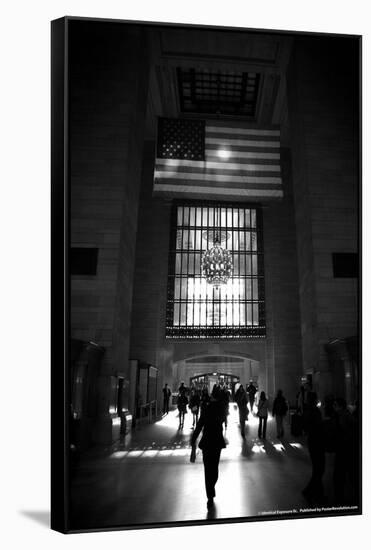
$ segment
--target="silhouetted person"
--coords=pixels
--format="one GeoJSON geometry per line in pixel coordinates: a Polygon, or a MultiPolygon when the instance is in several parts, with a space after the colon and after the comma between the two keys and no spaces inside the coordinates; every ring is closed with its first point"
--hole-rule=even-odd
{"type": "Polygon", "coordinates": [[[335,399],[332,395],[328,395],[324,397],[323,416],[323,427],[324,439],[325,451],[330,453],[334,453],[336,449],[337,421],[336,418],[336,414],[334,408],[334,403],[335,399]]]}
{"type": "Polygon", "coordinates": [[[202,388],[201,394],[200,413],[202,414],[208,404],[210,400],[209,391],[208,393],[208,389],[206,386],[202,388]]]}
{"type": "Polygon", "coordinates": [[[279,389],[277,392],[277,395],[273,402],[272,412],[272,416],[276,418],[276,426],[277,438],[282,438],[284,435],[283,421],[286,414],[287,414],[288,408],[287,402],[283,395],[282,390],[279,389]]]}
{"type": "Polygon", "coordinates": [[[333,405],[335,413],[336,423],[335,457],[334,466],[334,491],[336,504],[344,504],[346,500],[345,488],[348,481],[349,486],[349,492],[354,491],[354,487],[357,482],[355,478],[357,459],[357,454],[356,450],[357,444],[357,429],[354,418],[347,408],[346,401],[342,398],[336,398],[333,405]]]}
{"type": "Polygon", "coordinates": [[[301,385],[300,389],[297,395],[296,396],[296,405],[297,411],[299,414],[303,414],[304,412],[306,396],[304,385],[301,385]]]}
{"type": "Polygon", "coordinates": [[[166,382],[165,385],[162,391],[163,391],[163,413],[166,414],[169,412],[169,404],[171,393],[170,388],[169,390],[168,385],[166,382]]]}
{"type": "Polygon", "coordinates": [[[186,385],[185,387],[183,380],[182,382],[181,380],[181,383],[178,389],[178,393],[181,394],[179,393],[184,393],[184,395],[187,391],[186,385]]]}
{"type": "Polygon", "coordinates": [[[199,411],[200,405],[200,396],[198,392],[194,387],[191,391],[191,393],[189,401],[189,407],[191,411],[193,416],[193,420],[192,427],[194,427],[198,420],[199,411]]]}
{"type": "Polygon", "coordinates": [[[241,383],[235,395],[235,400],[237,404],[239,412],[239,416],[240,430],[242,438],[245,438],[245,424],[247,419],[248,413],[247,404],[248,400],[247,399],[247,395],[241,383]]]}
{"type": "Polygon", "coordinates": [[[257,408],[257,415],[259,419],[258,437],[265,439],[266,435],[267,420],[268,414],[268,400],[264,391],[260,392],[260,396],[257,408]]]}
{"type": "Polygon", "coordinates": [[[178,396],[177,403],[177,405],[179,413],[179,428],[182,428],[184,425],[184,418],[187,411],[188,398],[186,397],[185,392],[180,392],[178,396]]]}
{"type": "Polygon", "coordinates": [[[255,399],[255,396],[257,392],[257,389],[253,383],[253,382],[251,379],[250,382],[246,389],[246,394],[247,392],[250,408],[251,413],[253,413],[253,407],[255,399]]]}
{"type": "Polygon", "coordinates": [[[224,386],[221,391],[222,391],[222,400],[224,411],[224,419],[225,427],[227,428],[228,419],[229,411],[229,394],[228,389],[224,386]]]}
{"type": "Polygon", "coordinates": [[[317,406],[318,401],[316,392],[308,392],[307,397],[307,401],[303,417],[303,424],[304,430],[307,435],[308,448],[312,466],[312,475],[309,482],[302,492],[303,494],[310,502],[319,503],[323,500],[323,486],[322,479],[325,467],[325,451],[323,425],[322,416],[320,411],[317,406]]]}
{"type": "Polygon", "coordinates": [[[202,430],[203,431],[199,446],[203,453],[205,484],[207,499],[207,508],[213,507],[213,500],[215,496],[215,486],[218,479],[218,471],[221,449],[226,447],[225,441],[223,435],[223,408],[222,397],[220,388],[216,386],[213,389],[210,399],[210,401],[202,412],[191,438],[191,445],[195,446],[197,438],[202,430]]]}

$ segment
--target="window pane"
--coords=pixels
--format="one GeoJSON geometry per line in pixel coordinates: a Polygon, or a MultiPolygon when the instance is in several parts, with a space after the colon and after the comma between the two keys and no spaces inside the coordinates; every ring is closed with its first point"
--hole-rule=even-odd
{"type": "Polygon", "coordinates": [[[184,277],[182,277],[181,280],[181,299],[185,300],[187,297],[187,287],[188,279],[184,277]]]}
{"type": "Polygon", "coordinates": [[[255,251],[257,250],[256,233],[257,232],[252,232],[251,235],[251,248],[254,252],[255,251]]]}
{"type": "Polygon", "coordinates": [[[201,246],[201,230],[196,230],[195,233],[195,249],[200,250],[201,246]]]}
{"type": "Polygon", "coordinates": [[[175,300],[179,300],[180,298],[180,280],[181,279],[177,278],[175,280],[174,298],[175,300]]]}
{"type": "Polygon", "coordinates": [[[180,318],[180,325],[183,326],[186,324],[186,305],[187,304],[184,303],[180,304],[180,313],[181,311],[180,318]]]}
{"type": "Polygon", "coordinates": [[[245,257],[246,267],[246,275],[251,275],[252,271],[251,261],[251,257],[252,256],[248,255],[245,257]]]}
{"type": "Polygon", "coordinates": [[[246,308],[246,324],[249,326],[253,325],[252,324],[252,305],[250,304],[248,304],[246,308]]]}
{"type": "Polygon", "coordinates": [[[253,296],[252,296],[254,300],[258,300],[258,281],[257,279],[253,279],[252,281],[253,289],[253,296]]]}
{"type": "Polygon", "coordinates": [[[240,305],[240,325],[245,325],[245,305],[246,304],[242,303],[240,305]]]}
{"type": "Polygon", "coordinates": [[[251,210],[251,227],[255,228],[256,226],[256,214],[255,210],[251,210]]]}
{"type": "Polygon", "coordinates": [[[237,209],[233,209],[233,226],[236,227],[234,228],[239,227],[239,210],[237,209]]]}
{"type": "Polygon", "coordinates": [[[176,256],[175,272],[176,274],[180,274],[181,270],[181,254],[177,253],[176,256]]]}
{"type": "Polygon", "coordinates": [[[182,225],[183,208],[184,207],[178,207],[177,212],[177,224],[178,226],[182,225]]]}
{"type": "Polygon", "coordinates": [[[232,308],[232,303],[228,303],[227,306],[227,325],[231,326],[232,325],[233,325],[232,308]]]}
{"type": "Polygon", "coordinates": [[[221,227],[226,227],[226,210],[225,208],[221,208],[220,213],[220,223],[221,227]]]}
{"type": "Polygon", "coordinates": [[[253,304],[253,322],[254,326],[259,325],[259,317],[258,308],[258,304],[253,304]]]}
{"type": "Polygon", "coordinates": [[[243,209],[239,209],[239,227],[244,227],[245,225],[245,218],[244,211],[243,209]]]}
{"type": "Polygon", "coordinates": [[[189,301],[187,305],[187,325],[189,326],[193,326],[193,301],[189,301]]]}
{"type": "Polygon", "coordinates": [[[206,324],[206,304],[203,300],[203,302],[201,302],[201,312],[200,316],[201,326],[207,325],[206,324]]]}
{"type": "Polygon", "coordinates": [[[197,226],[201,226],[201,216],[202,210],[201,208],[197,208],[196,211],[196,224],[197,226]]]}
{"type": "Polygon", "coordinates": [[[197,326],[200,324],[200,313],[199,302],[195,302],[194,307],[194,325],[197,326]]]}
{"type": "Polygon", "coordinates": [[[177,249],[181,249],[182,247],[182,231],[180,230],[177,231],[176,247],[177,249]]]}
{"type": "Polygon", "coordinates": [[[174,306],[174,320],[173,322],[175,326],[178,326],[179,324],[179,310],[180,306],[179,303],[175,303],[174,306]]]}
{"type": "Polygon", "coordinates": [[[257,257],[254,253],[251,258],[252,258],[252,273],[253,275],[257,275],[257,257]]]}
{"type": "Polygon", "coordinates": [[[184,207],[184,213],[183,226],[188,226],[189,224],[189,219],[190,219],[189,215],[189,211],[190,211],[189,207],[184,207]]]}
{"type": "Polygon", "coordinates": [[[190,210],[189,219],[189,223],[191,227],[195,226],[195,209],[196,208],[192,207],[188,210],[190,210]]]}

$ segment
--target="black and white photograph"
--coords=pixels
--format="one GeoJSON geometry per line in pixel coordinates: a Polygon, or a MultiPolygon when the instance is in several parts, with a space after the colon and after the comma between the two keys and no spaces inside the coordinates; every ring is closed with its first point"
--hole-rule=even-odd
{"type": "MultiPolygon", "coordinates": [[[[54,491],[65,483],[65,501],[52,509],[52,528],[68,532],[136,528],[361,514],[361,399],[362,377],[360,352],[360,134],[361,36],[326,33],[309,33],[107,20],[67,17],[52,22],[53,174],[54,193],[64,201],[66,217],[63,236],[66,249],[66,371],[54,374],[54,390],[64,379],[65,391],[54,397],[54,449],[65,448],[65,469],[54,462],[54,491]],[[64,440],[57,427],[65,424],[64,440]]],[[[56,364],[64,359],[56,336],[53,352],[56,364]]],[[[56,312],[63,296],[55,292],[56,312]]]]}
{"type": "Polygon", "coordinates": [[[371,508],[370,443],[370,293],[368,279],[371,262],[369,205],[370,93],[370,28],[367,3],[281,0],[212,2],[86,0],[19,1],[3,5],[1,112],[2,147],[1,176],[1,348],[2,352],[0,546],[6,549],[100,550],[106,547],[160,550],[174,546],[182,550],[194,545],[220,550],[235,546],[282,550],[288,548],[349,550],[367,545],[371,508]]]}

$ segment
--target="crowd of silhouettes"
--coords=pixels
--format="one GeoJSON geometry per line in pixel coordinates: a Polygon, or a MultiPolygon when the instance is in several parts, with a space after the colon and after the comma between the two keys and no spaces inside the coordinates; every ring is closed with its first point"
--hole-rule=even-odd
{"type": "Polygon", "coordinates": [[[303,494],[311,504],[325,504],[331,502],[337,505],[354,505],[358,503],[359,491],[359,413],[357,401],[351,412],[344,398],[327,395],[324,399],[323,408],[316,394],[310,388],[300,388],[297,412],[302,417],[302,429],[307,438],[307,444],[312,466],[312,472],[310,480],[303,490],[303,494]],[[326,469],[331,480],[332,490],[328,487],[330,494],[325,495],[323,480],[326,469]]]}
{"type": "MultiPolygon", "coordinates": [[[[285,423],[291,428],[291,435],[305,437],[311,463],[311,476],[302,492],[307,501],[312,504],[323,504],[329,502],[337,505],[358,503],[359,493],[359,411],[358,401],[351,410],[342,397],[326,396],[322,406],[319,402],[317,395],[308,384],[301,386],[296,396],[296,402],[290,410],[289,404],[282,390],[278,389],[273,401],[271,413],[275,421],[276,437],[282,440],[285,436],[285,423]],[[332,495],[325,495],[323,480],[327,465],[327,473],[332,479],[332,495]],[[284,421],[290,411],[289,423],[284,421]]],[[[213,506],[221,450],[226,446],[223,434],[223,423],[227,429],[229,409],[232,393],[226,385],[215,384],[210,394],[206,384],[202,388],[194,386],[188,389],[182,381],[178,389],[177,406],[179,413],[179,428],[183,428],[185,415],[188,408],[192,414],[192,426],[194,430],[191,439],[193,458],[197,439],[202,430],[202,435],[199,446],[203,454],[206,493],[209,508],[213,506]]],[[[250,413],[259,419],[258,434],[259,439],[265,439],[267,434],[267,422],[270,406],[267,394],[251,382],[244,388],[242,384],[237,385],[233,397],[239,412],[239,425],[242,438],[246,440],[246,424],[250,413]]],[[[164,413],[168,413],[170,394],[166,384],[164,390],[164,413]]]]}

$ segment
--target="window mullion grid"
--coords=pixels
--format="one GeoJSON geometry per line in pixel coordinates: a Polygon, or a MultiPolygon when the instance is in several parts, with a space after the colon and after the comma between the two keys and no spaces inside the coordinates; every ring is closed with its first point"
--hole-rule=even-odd
{"type": "Polygon", "coordinates": [[[185,304],[186,312],[186,327],[188,327],[188,314],[189,294],[188,290],[189,291],[188,287],[189,281],[189,247],[190,231],[189,226],[190,228],[190,207],[188,207],[188,233],[187,237],[186,264],[186,300],[185,304]]]}
{"type": "MultiPolygon", "coordinates": [[[[201,207],[201,225],[199,229],[200,233],[200,274],[199,295],[199,322],[200,332],[202,329],[201,317],[202,309],[202,295],[201,286],[203,277],[202,274],[202,262],[203,250],[202,246],[203,240],[203,210],[201,207]]],[[[196,217],[195,220],[196,222],[196,217]]]]}
{"type": "Polygon", "coordinates": [[[183,305],[182,301],[183,273],[183,249],[184,227],[184,204],[182,207],[182,216],[181,237],[180,262],[180,283],[179,298],[180,302],[179,307],[179,326],[181,326],[182,316],[183,305]]]}
{"type": "MultiPolygon", "coordinates": [[[[215,292],[214,285],[213,286],[211,293],[211,302],[210,306],[211,314],[211,326],[214,327],[214,290],[215,292]]],[[[214,215],[214,224],[215,226],[218,222],[218,211],[216,210],[217,213],[215,222],[215,212],[214,215]]],[[[217,227],[217,231],[218,231],[218,227],[216,226],[217,227]]],[[[216,208],[218,208],[217,206],[216,208]]]]}
{"type": "Polygon", "coordinates": [[[257,258],[257,263],[258,277],[257,281],[258,297],[257,308],[258,306],[258,326],[265,326],[265,305],[264,282],[264,273],[263,260],[264,262],[263,248],[262,225],[261,212],[256,212],[256,236],[257,258]]]}
{"type": "MultiPolygon", "coordinates": [[[[238,305],[240,325],[241,327],[241,317],[242,319],[241,311],[244,307],[243,302],[241,303],[242,299],[241,295],[242,287],[245,283],[245,279],[241,277],[241,254],[242,250],[241,243],[241,235],[242,231],[241,230],[240,213],[240,209],[237,209],[238,231],[237,235],[238,253],[238,277],[239,281],[238,285],[240,296],[239,295],[238,305]]],[[[243,295],[245,295],[245,291],[243,291],[243,295]]]]}
{"type": "MultiPolygon", "coordinates": [[[[193,264],[192,268],[193,280],[193,288],[192,309],[192,327],[196,326],[195,325],[195,321],[194,316],[195,316],[196,298],[195,289],[196,285],[195,268],[195,232],[193,227],[192,226],[193,232],[192,246],[193,254],[193,264]]],[[[194,207],[190,207],[189,225],[191,231],[191,208],[193,208],[194,207]]]]}
{"type": "MultiPolygon", "coordinates": [[[[231,209],[231,217],[232,237],[232,261],[234,261],[234,221],[233,217],[234,215],[233,206],[231,209]]],[[[235,320],[234,313],[234,294],[235,280],[233,270],[232,272],[232,322],[232,326],[234,326],[234,318],[235,320]]]]}
{"type": "MultiPolygon", "coordinates": [[[[202,248],[203,234],[203,210],[201,207],[201,218],[200,237],[200,247],[201,251],[200,256],[200,327],[201,325],[201,309],[202,311],[201,302],[201,297],[202,299],[201,290],[202,272],[202,268],[201,263],[203,252],[202,248]]],[[[206,242],[207,244],[207,239],[206,242]]]]}
{"type": "Polygon", "coordinates": [[[251,325],[254,326],[254,309],[253,282],[253,260],[252,239],[252,212],[250,208],[250,229],[249,233],[250,245],[250,263],[251,267],[250,272],[250,290],[251,310],[251,325]]]}
{"type": "MultiPolygon", "coordinates": [[[[220,332],[220,330],[222,325],[221,324],[222,315],[221,314],[221,298],[222,292],[220,287],[219,286],[218,293],[218,328],[220,332]]],[[[222,218],[221,207],[220,205],[219,217],[220,229],[220,234],[222,231],[222,218]]]]}
{"type": "MultiPolygon", "coordinates": [[[[222,224],[221,213],[221,204],[204,207],[203,203],[199,206],[189,205],[189,219],[186,225],[185,205],[177,205],[176,216],[179,221],[175,223],[176,233],[180,229],[180,259],[178,272],[174,268],[175,282],[178,275],[180,281],[179,294],[178,328],[175,332],[181,337],[194,336],[212,338],[216,336],[239,337],[246,335],[260,334],[259,327],[264,325],[264,297],[262,267],[260,213],[250,208],[237,209],[237,218],[234,217],[236,209],[234,204],[225,205],[226,223],[222,224]],[[201,289],[203,278],[201,261],[203,245],[208,249],[210,241],[217,232],[221,236],[222,226],[226,237],[229,229],[232,236],[231,254],[233,258],[238,255],[235,262],[236,270],[232,273],[231,282],[232,291],[229,297],[226,293],[224,299],[220,290],[218,295],[214,287],[211,294],[205,283],[206,292],[201,289]],[[191,272],[195,288],[196,277],[199,277],[198,293],[189,294],[188,281],[191,272]],[[196,258],[197,232],[199,232],[200,243],[198,251],[199,269],[196,274],[196,258]],[[225,308],[225,322],[222,326],[221,307],[225,308]],[[253,232],[255,232],[257,249],[253,251],[253,232]],[[252,269],[254,256],[256,260],[257,274],[252,269]],[[194,210],[194,221],[191,227],[191,209],[194,210]],[[253,281],[257,284],[257,296],[255,296],[253,281]],[[250,280],[250,293],[247,292],[247,280],[250,280]],[[199,309],[198,324],[196,318],[196,309],[197,305],[199,309]],[[192,230],[194,233],[192,241],[193,250],[190,250],[192,230]],[[202,238],[202,230],[206,231],[204,244],[202,238]],[[252,227],[254,214],[256,218],[256,226],[252,227]],[[232,318],[228,325],[228,311],[232,318]],[[258,312],[254,311],[254,305],[258,305],[258,312]],[[243,296],[241,292],[241,285],[237,283],[243,284],[243,296]],[[207,324],[210,316],[212,318],[211,323],[207,324]],[[193,254],[193,263],[189,253],[193,254]],[[242,236],[245,240],[242,247],[242,236]],[[200,315],[203,309],[205,315],[200,315]],[[228,227],[228,217],[230,222],[228,227]]],[[[175,297],[174,295],[172,309],[174,314],[175,297]]],[[[176,320],[172,315],[171,324],[176,320]]],[[[173,294],[176,285],[172,284],[173,294]]],[[[177,240],[175,237],[175,250],[177,240]]]]}
{"type": "MultiPolygon", "coordinates": [[[[249,326],[248,325],[248,309],[247,304],[248,306],[247,295],[247,276],[248,278],[247,269],[247,252],[246,248],[247,238],[248,233],[247,230],[247,225],[248,227],[246,216],[247,218],[247,212],[245,208],[243,219],[244,221],[244,240],[245,244],[244,257],[244,298],[245,320],[245,327],[249,326]]],[[[249,209],[249,216],[251,217],[251,209],[249,209]]],[[[251,218],[250,219],[250,224],[251,222],[251,218]]]]}

